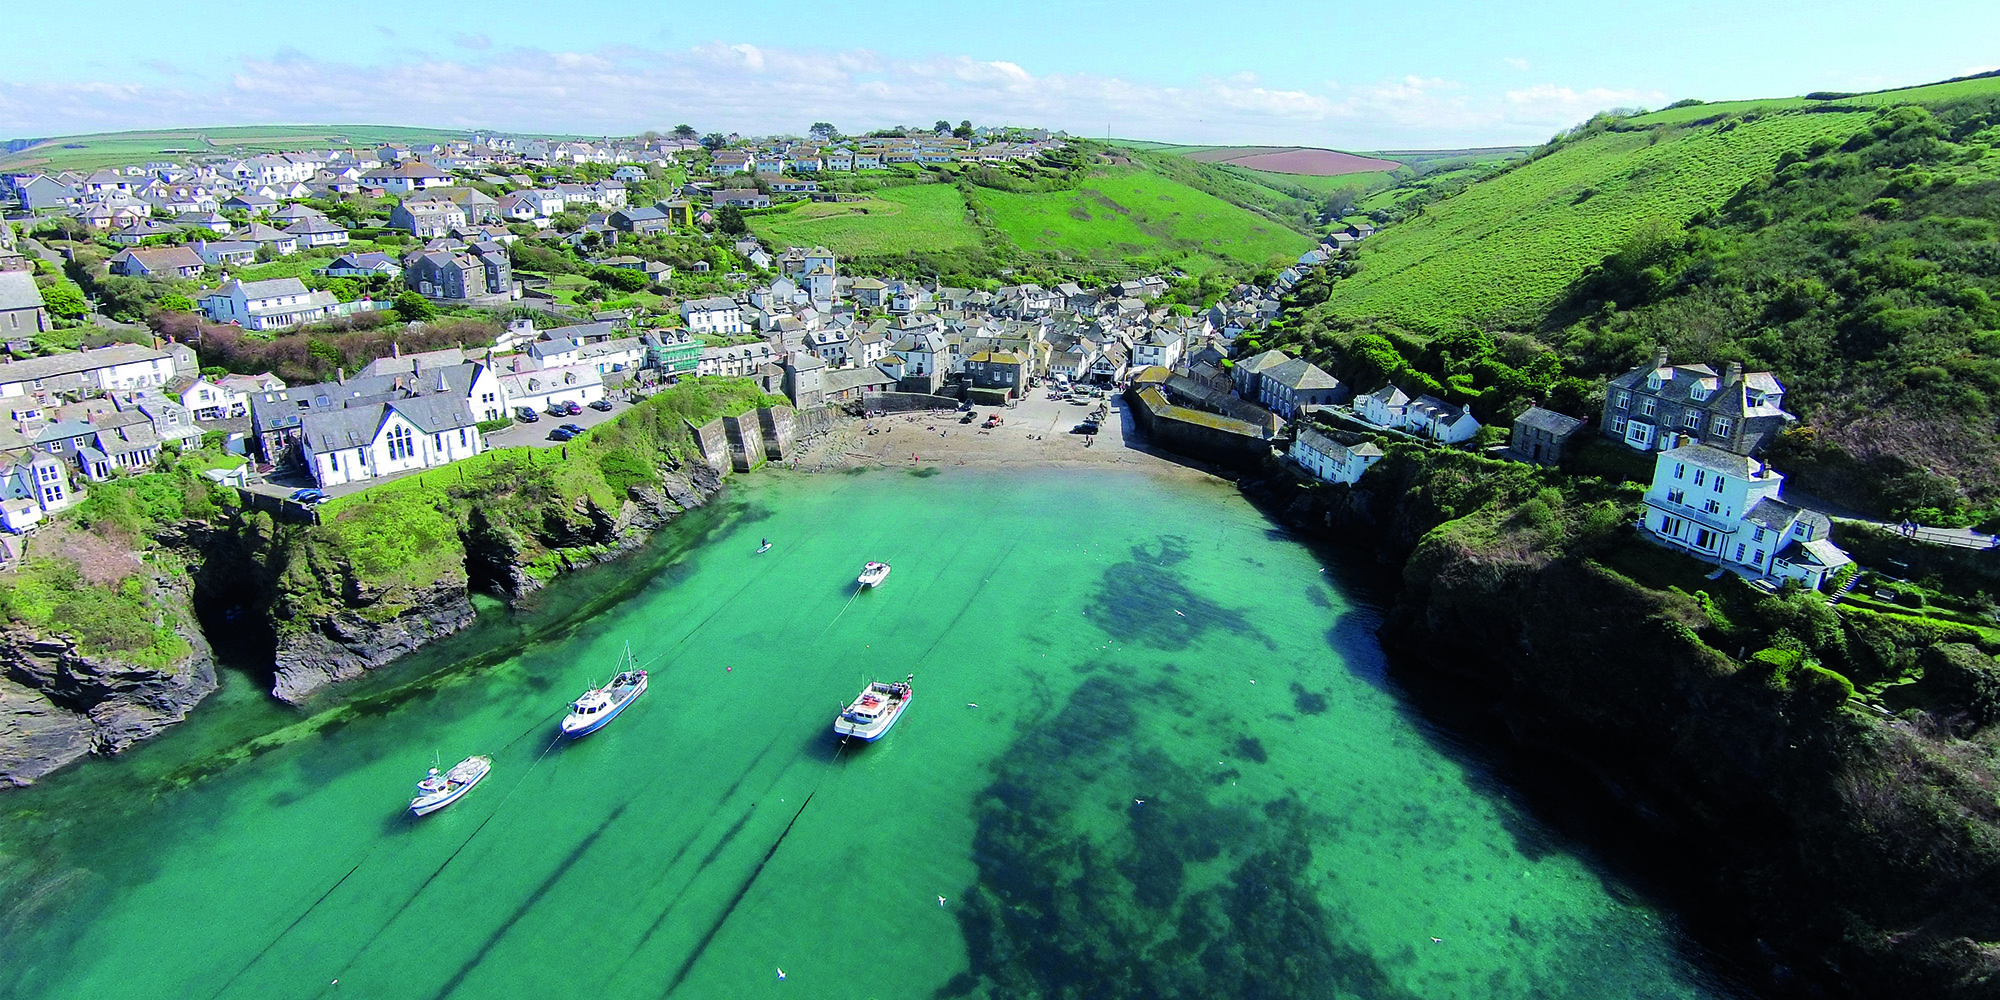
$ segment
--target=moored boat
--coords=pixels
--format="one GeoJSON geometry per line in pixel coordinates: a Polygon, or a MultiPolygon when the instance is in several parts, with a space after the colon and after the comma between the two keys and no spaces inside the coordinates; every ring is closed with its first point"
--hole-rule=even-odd
{"type": "Polygon", "coordinates": [[[648,672],[637,668],[628,642],[625,651],[624,667],[608,684],[587,691],[572,703],[560,726],[563,736],[578,739],[605,726],[647,689],[648,672]]]}
{"type": "Polygon", "coordinates": [[[883,582],[892,570],[889,564],[871,561],[866,564],[863,572],[858,578],[858,583],[864,588],[872,588],[883,582]]]}
{"type": "Polygon", "coordinates": [[[474,755],[465,759],[446,772],[441,773],[434,765],[417,785],[417,793],[411,802],[410,809],[413,815],[420,817],[433,813],[456,801],[484,779],[490,773],[492,761],[488,756],[474,755]]]}
{"type": "Polygon", "coordinates": [[[910,674],[903,683],[871,682],[860,694],[834,721],[834,731],[839,735],[871,742],[886,734],[899,718],[911,700],[914,674],[910,674]]]}

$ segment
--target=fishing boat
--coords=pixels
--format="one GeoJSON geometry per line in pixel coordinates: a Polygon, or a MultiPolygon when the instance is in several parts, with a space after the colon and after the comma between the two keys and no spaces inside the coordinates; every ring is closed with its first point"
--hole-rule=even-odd
{"type": "Polygon", "coordinates": [[[565,737],[578,738],[596,731],[606,725],[647,689],[648,672],[637,668],[628,642],[625,651],[624,668],[605,686],[588,690],[571,704],[569,712],[561,723],[561,731],[565,737]]]}
{"type": "Polygon", "coordinates": [[[864,588],[872,588],[882,583],[892,570],[889,564],[871,561],[866,564],[863,572],[858,578],[858,583],[864,588]]]}
{"type": "Polygon", "coordinates": [[[484,779],[490,771],[492,762],[488,756],[476,755],[465,759],[446,772],[441,773],[437,766],[431,767],[426,776],[417,783],[417,793],[410,803],[410,810],[414,816],[421,817],[435,812],[456,801],[484,779]]]}
{"type": "Polygon", "coordinates": [[[852,703],[845,708],[834,722],[834,731],[844,737],[853,737],[870,743],[885,735],[900,717],[912,697],[913,673],[903,682],[891,683],[876,681],[869,684],[852,703]]]}

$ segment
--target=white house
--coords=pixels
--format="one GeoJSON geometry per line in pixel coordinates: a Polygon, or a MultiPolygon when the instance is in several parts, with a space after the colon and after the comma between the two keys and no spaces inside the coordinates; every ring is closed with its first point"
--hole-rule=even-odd
{"type": "Polygon", "coordinates": [[[681,306],[681,314],[690,332],[697,334],[707,333],[729,335],[739,335],[745,332],[740,305],[732,299],[724,297],[712,297],[684,301],[681,306]]]}
{"type": "Polygon", "coordinates": [[[1392,383],[1377,391],[1356,398],[1353,404],[1356,414],[1366,422],[1382,427],[1399,428],[1405,425],[1410,398],[1392,383]]]}
{"type": "Polygon", "coordinates": [[[1344,445],[1314,428],[1307,427],[1300,430],[1289,452],[1289,457],[1309,473],[1323,481],[1354,485],[1365,470],[1383,457],[1385,453],[1371,441],[1352,446],[1344,445]]]}
{"type": "Polygon", "coordinates": [[[1756,459],[1700,444],[1687,444],[1658,453],[1654,480],[1645,497],[1644,527],[1665,543],[1709,561],[1735,568],[1753,577],[1774,576],[1818,589],[1830,573],[1853,561],[1829,539],[1831,523],[1825,515],[1780,501],[1783,476],[1756,459]]]}
{"type": "Polygon", "coordinates": [[[404,194],[414,191],[451,185],[451,178],[449,174],[429,164],[416,160],[404,160],[368,170],[362,175],[361,182],[364,186],[381,188],[395,194],[404,194]]]}
{"type": "MultiPolygon", "coordinates": [[[[0,398],[28,396],[44,398],[59,392],[74,392],[80,395],[98,395],[114,391],[164,386],[183,367],[175,352],[154,350],[136,345],[116,344],[101,348],[0,363],[0,398]]],[[[195,362],[190,350],[184,363],[191,368],[195,362]]],[[[185,345],[172,345],[180,351],[187,351],[185,345]]]]}
{"type": "Polygon", "coordinates": [[[43,452],[35,452],[31,457],[0,470],[0,528],[19,534],[38,523],[48,514],[67,508],[80,499],[69,478],[67,466],[59,457],[43,452]]]}
{"type": "Polygon", "coordinates": [[[1178,363],[1184,348],[1184,342],[1179,334],[1160,328],[1150,328],[1132,341],[1132,361],[1135,367],[1157,366],[1171,369],[1178,363]]]}
{"type": "Polygon", "coordinates": [[[375,404],[309,412],[300,418],[300,454],[321,488],[443,465],[484,451],[484,443],[473,413],[463,398],[448,394],[431,394],[375,404]]]}
{"type": "Polygon", "coordinates": [[[224,387],[205,378],[196,377],[190,381],[183,375],[167,387],[180,404],[188,410],[196,421],[212,421],[248,415],[248,391],[224,387]]]}
{"type": "Polygon", "coordinates": [[[1440,442],[1453,444],[1468,441],[1476,435],[1481,426],[1467,409],[1424,394],[1409,403],[1405,411],[1404,427],[1412,433],[1440,442]]]}
{"type": "Polygon", "coordinates": [[[214,291],[204,294],[199,302],[203,312],[212,320],[236,324],[251,330],[276,329],[320,321],[330,316],[338,300],[329,292],[308,290],[297,277],[248,282],[233,279],[214,291]]]}
{"type": "Polygon", "coordinates": [[[705,348],[698,359],[695,375],[702,376],[744,377],[755,375],[763,365],[777,363],[780,355],[767,341],[753,344],[705,348]]]}
{"type": "Polygon", "coordinates": [[[581,406],[605,397],[602,376],[593,366],[578,365],[568,367],[539,369],[500,374],[499,383],[507,405],[545,411],[551,404],[573,402],[581,406]]]}

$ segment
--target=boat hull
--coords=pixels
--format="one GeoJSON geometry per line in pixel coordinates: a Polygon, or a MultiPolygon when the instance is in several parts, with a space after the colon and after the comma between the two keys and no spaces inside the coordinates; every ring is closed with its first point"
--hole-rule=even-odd
{"type": "Polygon", "coordinates": [[[862,726],[849,721],[844,715],[836,717],[834,729],[837,735],[871,743],[884,737],[896,724],[909,706],[910,699],[906,696],[893,712],[880,721],[879,726],[862,726]]]}
{"type": "Polygon", "coordinates": [[[642,695],[647,689],[648,679],[642,679],[633,692],[623,700],[618,702],[609,710],[574,728],[567,717],[561,725],[563,736],[572,739],[577,739],[595,732],[602,728],[615,718],[642,695]]]}
{"type": "Polygon", "coordinates": [[[436,798],[424,797],[412,801],[410,811],[414,817],[423,817],[434,813],[458,801],[479,784],[491,773],[491,762],[487,760],[484,766],[468,782],[444,795],[436,798]]]}

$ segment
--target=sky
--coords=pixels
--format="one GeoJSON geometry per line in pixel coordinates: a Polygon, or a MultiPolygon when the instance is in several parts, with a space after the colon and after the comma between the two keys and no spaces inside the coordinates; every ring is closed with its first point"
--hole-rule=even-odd
{"type": "Polygon", "coordinates": [[[1889,88],[2000,68],[2000,3],[1993,0],[1679,0],[1545,0],[1526,4],[1436,0],[1424,5],[1250,1],[1110,3],[1080,0],[681,3],[491,0],[438,7],[231,0],[68,0],[20,5],[2,20],[15,41],[0,47],[0,139],[129,129],[260,124],[377,124],[608,135],[691,124],[704,132],[801,133],[818,120],[850,132],[947,119],[1186,143],[1303,145],[1362,150],[1535,144],[1605,108],[1657,107],[1685,97],[1713,100],[1889,88]]]}

